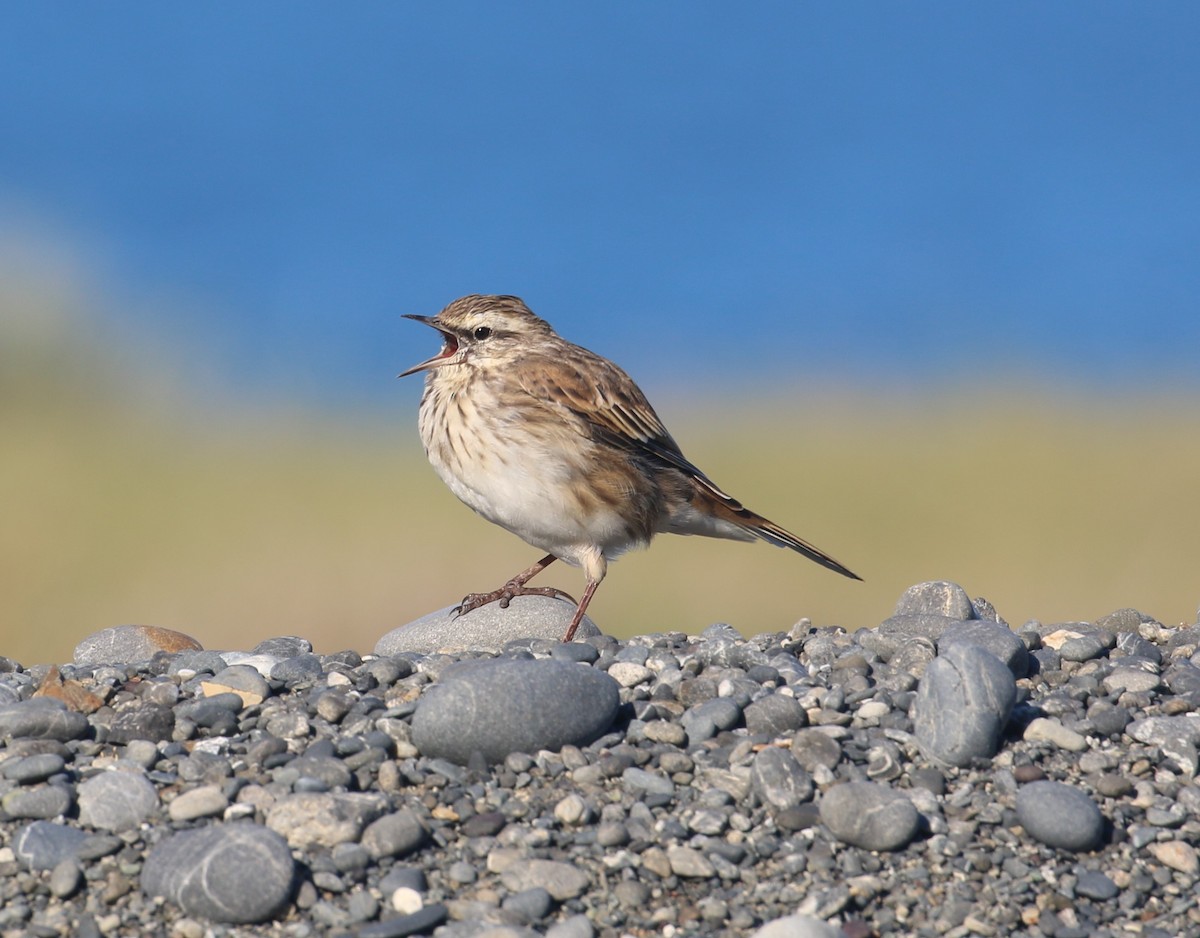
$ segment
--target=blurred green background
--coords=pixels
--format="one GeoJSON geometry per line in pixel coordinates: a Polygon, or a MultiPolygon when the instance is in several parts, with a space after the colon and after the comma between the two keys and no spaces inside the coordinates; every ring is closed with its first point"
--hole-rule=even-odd
{"type": "MultiPolygon", "coordinates": [[[[89,314],[83,294],[9,270],[0,295],[0,489],[5,493],[0,542],[2,652],[26,664],[68,660],[75,643],[94,630],[131,621],[180,629],[212,648],[246,648],[273,634],[301,634],[322,650],[370,650],[383,632],[473,591],[497,585],[536,558],[536,551],[462,507],[429,469],[417,441],[415,404],[398,383],[395,409],[387,413],[303,410],[241,395],[222,396],[206,378],[202,350],[125,341],[89,314]]],[[[883,620],[904,588],[925,579],[951,579],[992,601],[1010,622],[1088,619],[1129,604],[1171,623],[1193,621],[1197,602],[1196,539],[1200,526],[1200,416],[1187,393],[1079,397],[1049,388],[962,384],[910,396],[826,386],[780,388],[766,396],[663,394],[655,404],[689,456],[743,501],[834,554],[866,578],[855,584],[769,546],[667,536],[614,564],[590,611],[605,630],[621,636],[670,629],[696,632],[715,621],[727,621],[747,634],[787,628],[800,617],[853,629],[883,620]]],[[[559,566],[543,578],[578,595],[580,572],[559,566]]],[[[402,365],[427,353],[422,333],[396,359],[402,365]]]]}

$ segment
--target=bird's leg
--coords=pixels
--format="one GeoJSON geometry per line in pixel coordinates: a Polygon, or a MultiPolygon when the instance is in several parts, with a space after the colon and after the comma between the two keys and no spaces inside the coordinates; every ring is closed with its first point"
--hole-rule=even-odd
{"type": "Polygon", "coordinates": [[[495,601],[499,601],[502,608],[507,608],[512,598],[523,595],[538,595],[556,598],[563,597],[574,604],[574,598],[562,590],[552,587],[528,587],[524,585],[558,558],[552,554],[548,554],[529,568],[510,579],[500,588],[490,592],[468,594],[455,609],[456,615],[462,615],[495,601]]]}
{"type": "Polygon", "coordinates": [[[562,640],[564,643],[571,642],[584,616],[587,607],[599,584],[599,580],[589,580],[570,624],[562,640]]]}

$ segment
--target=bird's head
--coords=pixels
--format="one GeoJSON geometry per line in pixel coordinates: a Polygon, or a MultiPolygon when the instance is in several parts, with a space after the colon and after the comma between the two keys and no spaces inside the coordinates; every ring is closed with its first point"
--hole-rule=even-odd
{"type": "Polygon", "coordinates": [[[426,324],[441,333],[444,343],[438,354],[402,372],[399,378],[421,371],[430,371],[450,365],[481,364],[491,361],[504,361],[516,357],[522,349],[554,334],[549,324],[532,313],[519,297],[505,295],[469,295],[453,301],[434,317],[408,314],[404,317],[426,324]]]}

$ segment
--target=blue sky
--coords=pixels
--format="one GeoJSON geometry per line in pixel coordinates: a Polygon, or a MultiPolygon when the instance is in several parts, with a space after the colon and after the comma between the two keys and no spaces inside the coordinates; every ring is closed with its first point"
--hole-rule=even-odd
{"type": "Polygon", "coordinates": [[[645,383],[775,380],[778,376],[924,384],[948,378],[1036,375],[1077,382],[1194,382],[1200,335],[1200,8],[1191,3],[382,3],[47,4],[29,0],[0,9],[0,235],[54,241],[94,274],[96,309],[134,335],[195,339],[234,383],[358,400],[394,400],[394,373],[431,353],[429,338],[398,315],[433,311],[465,292],[517,292],[567,336],[619,360],[645,383]]]}

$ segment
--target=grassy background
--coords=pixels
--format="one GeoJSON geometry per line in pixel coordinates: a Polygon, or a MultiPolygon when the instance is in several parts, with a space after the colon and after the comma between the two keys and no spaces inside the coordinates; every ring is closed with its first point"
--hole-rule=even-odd
{"type": "MultiPolygon", "coordinates": [[[[384,417],[300,412],[262,403],[189,401],[188,380],[82,340],[77,328],[44,308],[7,319],[38,327],[10,329],[0,346],[0,652],[26,664],[68,660],[77,641],[103,626],[135,622],[180,629],[212,648],[244,648],[275,634],[303,634],[325,652],[349,647],[367,653],[383,632],[478,589],[492,588],[536,559],[539,552],[471,514],[437,480],[417,445],[415,407],[398,392],[395,412],[384,417]]],[[[917,396],[790,388],[762,397],[714,402],[659,395],[660,412],[689,456],[745,503],[830,552],[866,578],[856,584],[770,546],[668,536],[614,564],[590,611],[601,627],[619,636],[673,628],[693,632],[725,620],[748,634],[785,628],[801,617],[854,629],[886,618],[903,588],[926,579],[951,579],[992,601],[1009,621],[1089,619],[1129,604],[1170,623],[1194,621],[1200,597],[1196,542],[1200,526],[1200,412],[1186,395],[1086,396],[963,385],[917,396]]],[[[578,596],[582,575],[562,565],[542,577],[578,596]]]]}

